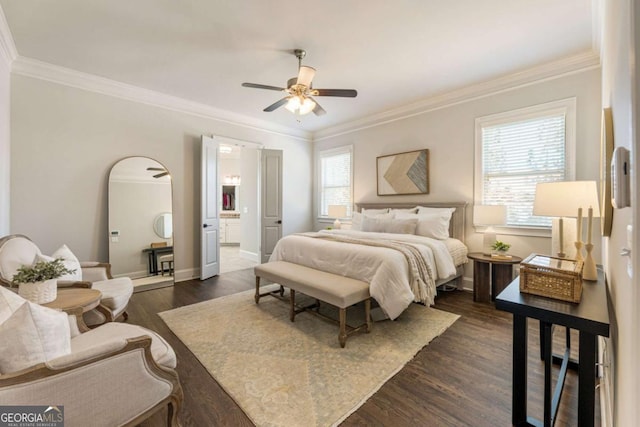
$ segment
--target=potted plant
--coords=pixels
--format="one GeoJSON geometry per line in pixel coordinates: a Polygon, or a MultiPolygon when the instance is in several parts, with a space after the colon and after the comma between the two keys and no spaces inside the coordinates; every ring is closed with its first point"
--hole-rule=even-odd
{"type": "Polygon", "coordinates": [[[66,268],[61,257],[52,261],[39,261],[30,266],[23,266],[18,269],[12,280],[12,283],[19,286],[18,294],[26,299],[35,303],[42,304],[50,302],[56,299],[57,295],[57,279],[65,274],[73,273],[76,271],[66,268]]]}
{"type": "Polygon", "coordinates": [[[493,251],[492,255],[491,256],[495,258],[508,259],[512,257],[506,253],[508,252],[508,251],[511,246],[511,245],[501,241],[495,241],[492,245],[491,247],[493,251]]]}

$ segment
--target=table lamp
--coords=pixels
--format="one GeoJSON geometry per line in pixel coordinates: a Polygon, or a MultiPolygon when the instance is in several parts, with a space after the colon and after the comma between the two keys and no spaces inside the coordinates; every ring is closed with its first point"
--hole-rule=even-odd
{"type": "Polygon", "coordinates": [[[506,206],[500,205],[474,205],[473,218],[474,225],[486,226],[483,239],[483,255],[491,255],[492,246],[497,240],[495,231],[493,226],[498,225],[504,225],[506,222],[506,206]]]}
{"type": "Polygon", "coordinates": [[[342,218],[346,217],[347,211],[347,207],[343,205],[328,205],[328,216],[336,219],[333,224],[333,229],[341,229],[341,224],[338,218],[342,218]]]}
{"type": "Polygon", "coordinates": [[[559,217],[559,229],[560,249],[557,257],[565,258],[564,243],[563,217],[572,217],[577,218],[576,246],[576,254],[575,259],[582,260],[582,225],[583,213],[587,211],[588,219],[587,242],[585,246],[587,253],[583,274],[583,278],[590,280],[597,280],[597,274],[591,253],[593,246],[591,239],[593,217],[599,217],[599,204],[596,185],[595,181],[562,181],[564,182],[542,183],[537,184],[534,202],[533,215],[559,217]]]}

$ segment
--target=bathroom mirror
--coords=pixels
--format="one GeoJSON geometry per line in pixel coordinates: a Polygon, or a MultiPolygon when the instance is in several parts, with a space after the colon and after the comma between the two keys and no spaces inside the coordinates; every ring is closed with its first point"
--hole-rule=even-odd
{"type": "Polygon", "coordinates": [[[145,157],[129,157],[119,161],[112,167],[109,177],[109,260],[111,264],[111,272],[114,277],[130,277],[134,284],[134,291],[146,290],[173,285],[174,281],[174,270],[172,200],[172,185],[171,176],[167,168],[155,160],[145,157]]]}
{"type": "Polygon", "coordinates": [[[172,213],[169,212],[160,214],[155,218],[153,226],[155,231],[156,235],[164,239],[170,239],[173,233],[172,218],[172,213]]]}

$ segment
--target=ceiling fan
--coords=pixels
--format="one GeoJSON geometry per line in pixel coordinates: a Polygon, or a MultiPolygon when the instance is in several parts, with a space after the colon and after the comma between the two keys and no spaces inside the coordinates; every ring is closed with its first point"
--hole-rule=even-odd
{"type": "Polygon", "coordinates": [[[302,60],[306,55],[306,51],[301,49],[295,49],[293,52],[298,59],[299,69],[298,76],[288,80],[286,88],[252,83],[242,83],[243,87],[263,89],[285,92],[287,95],[264,109],[265,112],[271,112],[284,105],[286,109],[295,114],[303,115],[312,112],[319,117],[327,113],[313,98],[314,96],[357,97],[357,91],[353,89],[314,89],[312,86],[312,80],[316,71],[313,67],[305,66],[301,64],[302,60]]]}
{"type": "Polygon", "coordinates": [[[153,178],[160,178],[170,174],[169,173],[166,169],[157,167],[149,167],[145,170],[150,171],[159,171],[160,173],[153,175],[153,178]]]}

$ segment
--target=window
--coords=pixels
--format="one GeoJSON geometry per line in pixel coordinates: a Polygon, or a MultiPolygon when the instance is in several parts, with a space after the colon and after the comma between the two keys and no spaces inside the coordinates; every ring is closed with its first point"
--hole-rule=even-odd
{"type": "Polygon", "coordinates": [[[551,227],[551,219],[546,217],[533,216],[533,205],[536,183],[573,180],[575,173],[574,169],[575,157],[575,98],[574,98],[476,119],[476,155],[475,204],[507,205],[507,227],[538,229],[551,227]]]}
{"type": "Polygon", "coordinates": [[[319,152],[318,161],[318,169],[319,217],[326,217],[328,214],[328,205],[343,205],[347,207],[347,217],[351,217],[353,187],[352,166],[352,146],[348,146],[319,152]]]}

